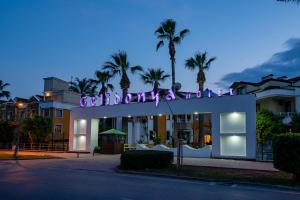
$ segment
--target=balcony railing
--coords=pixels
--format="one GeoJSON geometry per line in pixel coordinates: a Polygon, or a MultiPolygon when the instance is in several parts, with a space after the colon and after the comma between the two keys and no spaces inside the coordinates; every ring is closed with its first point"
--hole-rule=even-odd
{"type": "Polygon", "coordinates": [[[297,114],[296,112],[279,112],[274,114],[276,114],[276,115],[284,118],[287,117],[291,117],[297,114]]]}

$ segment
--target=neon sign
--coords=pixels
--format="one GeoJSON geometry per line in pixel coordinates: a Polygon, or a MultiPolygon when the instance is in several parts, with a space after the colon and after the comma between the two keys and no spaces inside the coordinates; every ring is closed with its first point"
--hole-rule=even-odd
{"type": "MultiPolygon", "coordinates": [[[[101,94],[95,97],[87,97],[85,96],[80,98],[80,107],[87,107],[102,106],[106,106],[110,105],[110,97],[111,97],[110,93],[106,93],[105,95],[101,94]],[[105,98],[105,101],[102,100],[105,98]]],[[[150,96],[152,101],[155,103],[156,107],[158,106],[161,98],[165,99],[167,101],[171,101],[176,99],[176,97],[174,93],[171,89],[169,89],[164,97],[159,96],[159,92],[151,91],[150,96]]],[[[194,94],[190,92],[185,93],[185,99],[191,99],[192,97],[199,98],[207,97],[209,98],[213,97],[213,91],[209,89],[207,89],[203,94],[199,91],[198,91],[194,94]]],[[[137,95],[136,93],[137,97],[136,103],[144,103],[146,100],[146,96],[145,92],[138,92],[137,95]]],[[[119,93],[115,93],[113,99],[113,105],[116,105],[121,103],[121,97],[117,94],[119,93]]],[[[124,102],[126,103],[124,104],[129,104],[133,102],[132,94],[128,93],[125,97],[124,102]]],[[[224,94],[222,89],[218,89],[216,95],[216,96],[220,97],[224,95],[224,94]]],[[[229,93],[230,97],[234,95],[233,90],[234,89],[230,88],[229,93]]]]}

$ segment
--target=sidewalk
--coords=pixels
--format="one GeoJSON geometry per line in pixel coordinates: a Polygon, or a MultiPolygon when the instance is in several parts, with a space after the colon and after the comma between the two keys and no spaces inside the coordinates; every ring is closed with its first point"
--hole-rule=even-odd
{"type": "MultiPolygon", "coordinates": [[[[270,171],[279,171],[273,167],[273,163],[271,162],[248,161],[244,160],[221,159],[205,158],[183,158],[183,165],[193,166],[214,167],[222,168],[245,169],[253,170],[270,171]]],[[[79,159],[77,157],[77,153],[67,153],[45,152],[40,152],[20,151],[20,154],[27,155],[48,155],[67,159],[63,163],[69,162],[71,166],[71,160],[78,160],[80,164],[80,167],[89,169],[93,169],[98,168],[99,164],[102,165],[108,165],[111,169],[114,164],[116,168],[120,162],[120,155],[111,155],[95,154],[95,156],[89,153],[79,153],[79,159]]],[[[1,151],[1,152],[10,153],[14,153],[11,151],[1,151]]],[[[176,157],[174,157],[174,164],[176,164],[176,157]]]]}
{"type": "MultiPolygon", "coordinates": [[[[273,163],[271,162],[250,161],[242,160],[222,159],[205,158],[183,158],[183,165],[195,166],[214,167],[224,168],[243,169],[257,170],[268,171],[279,171],[273,167],[273,163]]],[[[174,164],[176,164],[176,157],[174,160],[174,164]]]]}

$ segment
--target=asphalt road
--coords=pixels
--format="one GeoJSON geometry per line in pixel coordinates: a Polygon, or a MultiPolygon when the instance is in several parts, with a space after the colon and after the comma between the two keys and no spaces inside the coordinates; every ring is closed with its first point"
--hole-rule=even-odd
{"type": "Polygon", "coordinates": [[[191,181],[176,179],[125,174],[114,173],[112,166],[117,161],[113,160],[107,162],[103,161],[79,159],[77,160],[20,161],[0,161],[0,200],[46,200],[50,199],[57,200],[63,199],[78,200],[87,200],[91,199],[104,200],[165,200],[202,200],[218,200],[245,200],[249,199],[258,200],[264,200],[268,199],[277,200],[300,200],[300,192],[285,190],[259,187],[225,184],[210,182],[191,181]],[[81,165],[91,165],[96,162],[97,169],[93,168],[85,168],[81,165]]]}

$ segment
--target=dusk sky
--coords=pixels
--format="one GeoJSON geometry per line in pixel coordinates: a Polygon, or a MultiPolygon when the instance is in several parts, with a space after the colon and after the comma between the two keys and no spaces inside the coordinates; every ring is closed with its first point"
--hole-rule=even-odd
{"type": "MultiPolygon", "coordinates": [[[[172,18],[176,20],[178,29],[189,28],[191,31],[177,48],[176,61],[176,81],[181,83],[183,91],[197,91],[196,72],[191,72],[184,68],[184,60],[192,56],[198,51],[207,51],[209,55],[218,57],[207,73],[206,87],[214,89],[218,87],[226,87],[234,81],[259,81],[261,76],[271,73],[275,75],[300,76],[300,4],[286,3],[280,3],[273,0],[197,0],[193,1],[185,0],[180,1],[172,0],[112,0],[108,1],[76,0],[48,0],[23,0],[19,1],[11,0],[0,0],[0,79],[11,84],[8,89],[12,92],[12,96],[27,97],[36,94],[41,94],[43,90],[43,78],[53,76],[70,81],[72,76],[93,78],[95,71],[101,69],[104,62],[108,60],[113,53],[123,50],[127,52],[130,63],[134,65],[140,65],[146,68],[163,68],[167,73],[171,73],[168,51],[166,46],[156,52],[157,39],[153,33],[163,19],[172,18]]],[[[144,86],[139,77],[130,75],[132,82],[130,91],[150,90],[151,86],[144,86]]],[[[170,88],[171,78],[162,85],[165,88],[170,88]]],[[[119,77],[114,80],[115,87],[119,90],[119,77]]]]}

